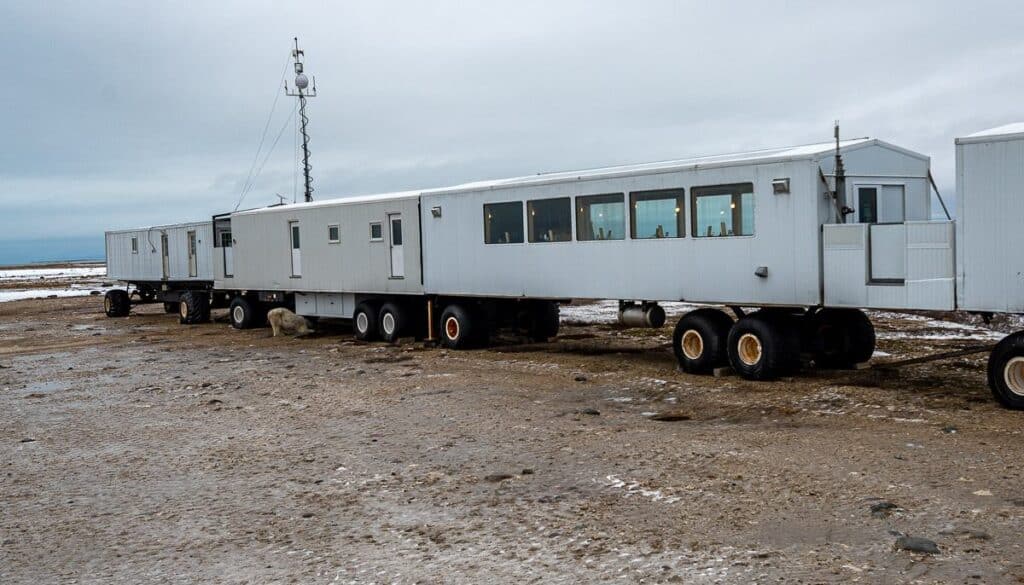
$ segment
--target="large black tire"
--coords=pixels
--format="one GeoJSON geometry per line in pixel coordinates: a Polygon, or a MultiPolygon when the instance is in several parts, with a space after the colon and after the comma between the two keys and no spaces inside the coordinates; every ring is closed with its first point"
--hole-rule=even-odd
{"type": "Polygon", "coordinates": [[[869,361],[875,350],[876,338],[874,328],[870,321],[862,311],[854,309],[824,309],[807,317],[807,330],[808,346],[814,357],[815,365],[820,368],[831,369],[851,369],[857,364],[869,361]]]}
{"type": "Polygon", "coordinates": [[[175,302],[164,302],[163,304],[164,312],[167,314],[174,314],[178,313],[179,309],[179,303],[175,302]]]}
{"type": "Polygon", "coordinates": [[[746,380],[772,380],[795,371],[799,365],[800,338],[795,316],[779,313],[770,313],[761,311],[745,317],[736,322],[731,328],[728,339],[729,361],[734,370],[746,380]]]}
{"type": "Polygon", "coordinates": [[[109,317],[124,317],[129,315],[130,311],[130,298],[127,292],[121,289],[114,289],[107,292],[104,297],[104,312],[109,317]]]}
{"type": "Polygon", "coordinates": [[[1006,408],[1017,410],[1024,410],[1024,332],[1018,332],[1008,336],[998,343],[990,356],[987,370],[989,387],[997,401],[1006,408]]]}
{"type": "Polygon", "coordinates": [[[208,322],[210,318],[209,296],[205,293],[194,291],[186,291],[180,296],[179,305],[179,324],[196,324],[208,322]]]}
{"type": "Polygon", "coordinates": [[[378,315],[379,335],[382,340],[389,343],[395,343],[406,331],[409,325],[408,314],[401,305],[393,302],[387,302],[382,305],[378,315]]]}
{"type": "Polygon", "coordinates": [[[240,330],[254,327],[258,325],[259,311],[259,307],[244,297],[240,296],[236,296],[231,302],[229,306],[229,318],[233,327],[240,330]]]}
{"type": "Polygon", "coordinates": [[[377,339],[379,334],[378,321],[378,311],[374,303],[366,301],[359,303],[354,311],[352,325],[354,333],[356,339],[362,341],[373,341],[377,339]]]}
{"type": "Polygon", "coordinates": [[[550,301],[535,301],[530,308],[529,325],[528,332],[530,339],[536,342],[545,342],[552,338],[557,336],[560,328],[560,319],[558,302],[550,301]]]}
{"type": "Polygon", "coordinates": [[[680,368],[685,372],[692,374],[710,374],[714,369],[728,364],[728,337],[734,321],[725,313],[716,309],[698,309],[683,316],[676,325],[673,337],[673,345],[674,353],[680,368]]]}
{"type": "Polygon", "coordinates": [[[479,321],[473,313],[462,305],[450,304],[442,312],[440,320],[440,342],[442,346],[451,349],[465,349],[471,347],[480,340],[479,327],[479,321]]]}

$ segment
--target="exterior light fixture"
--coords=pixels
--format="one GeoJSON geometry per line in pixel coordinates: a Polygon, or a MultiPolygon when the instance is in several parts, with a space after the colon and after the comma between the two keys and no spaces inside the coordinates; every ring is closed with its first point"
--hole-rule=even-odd
{"type": "Polygon", "coordinates": [[[790,193],[790,178],[780,178],[772,180],[773,193],[777,195],[780,194],[786,194],[790,193]]]}

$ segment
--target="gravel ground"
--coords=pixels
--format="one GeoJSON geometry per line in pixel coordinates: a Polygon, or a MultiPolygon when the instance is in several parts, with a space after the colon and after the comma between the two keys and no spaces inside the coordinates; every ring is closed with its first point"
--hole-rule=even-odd
{"type": "MultiPolygon", "coordinates": [[[[106,319],[96,297],[0,303],[0,541],[0,583],[432,583],[533,582],[712,583],[825,582],[1024,583],[1024,434],[1024,414],[1000,409],[984,387],[984,355],[903,369],[899,375],[864,372],[807,373],[774,383],[750,383],[735,377],[707,378],[676,373],[668,346],[671,330],[630,330],[607,323],[588,323],[578,307],[559,341],[539,347],[502,342],[488,350],[448,352],[409,342],[399,345],[355,344],[342,326],[305,339],[269,338],[266,330],[235,331],[223,322],[184,327],[152,305],[125,319],[106,319]],[[898,549],[923,546],[906,536],[934,541],[937,555],[898,549]]],[[[892,359],[965,346],[996,337],[977,327],[909,315],[879,314],[879,359],[892,359]]]]}

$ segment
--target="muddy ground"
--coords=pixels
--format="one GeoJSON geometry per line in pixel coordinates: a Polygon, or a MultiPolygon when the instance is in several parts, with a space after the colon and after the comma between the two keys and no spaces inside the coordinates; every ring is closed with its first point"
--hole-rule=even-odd
{"type": "MultiPolygon", "coordinates": [[[[612,325],[566,325],[562,339],[547,347],[519,345],[456,353],[406,343],[396,346],[354,344],[342,326],[306,339],[269,339],[267,330],[235,331],[223,322],[187,327],[151,305],[122,320],[103,317],[98,296],[0,303],[0,583],[579,583],[811,583],[823,582],[1024,583],[1024,414],[999,408],[984,385],[985,354],[904,369],[901,374],[813,373],[769,384],[677,374],[668,345],[670,331],[623,330],[612,325]],[[895,550],[900,534],[937,542],[938,555],[895,550]]],[[[879,349],[892,359],[978,343],[958,328],[947,329],[921,317],[881,315],[879,349]]]]}

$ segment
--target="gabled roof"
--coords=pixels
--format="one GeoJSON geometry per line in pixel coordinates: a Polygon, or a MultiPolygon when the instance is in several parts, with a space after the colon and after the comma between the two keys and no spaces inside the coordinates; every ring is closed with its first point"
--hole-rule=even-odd
{"type": "Polygon", "coordinates": [[[964,144],[1024,138],[1024,122],[1017,122],[973,133],[967,136],[955,139],[956,144],[964,144]]]}

